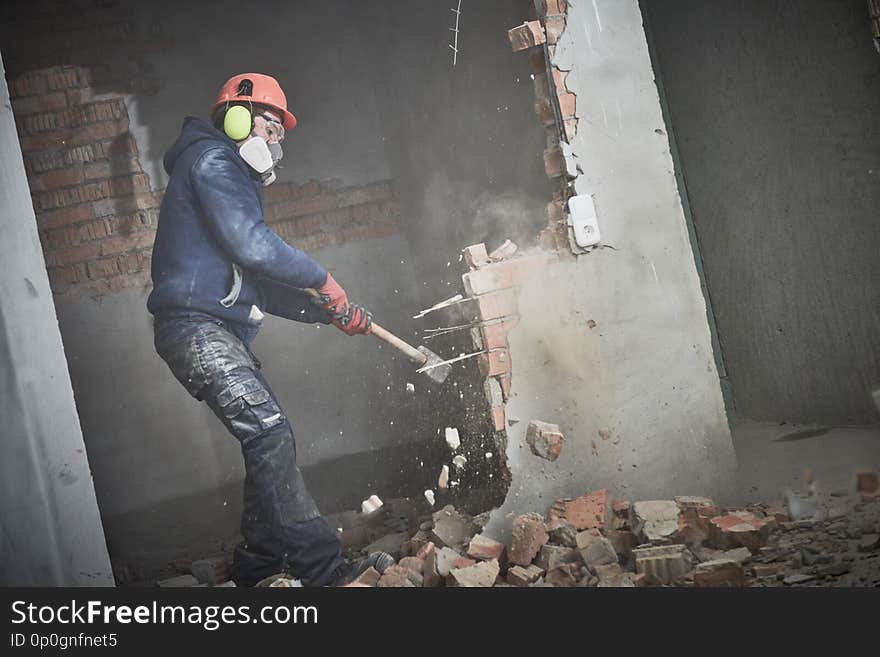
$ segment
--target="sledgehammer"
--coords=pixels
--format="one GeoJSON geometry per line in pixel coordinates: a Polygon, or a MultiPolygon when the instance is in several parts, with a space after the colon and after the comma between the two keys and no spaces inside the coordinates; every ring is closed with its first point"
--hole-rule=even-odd
{"type": "MultiPolygon", "coordinates": [[[[443,360],[435,353],[423,346],[415,348],[386,329],[373,321],[371,334],[405,354],[425,374],[433,381],[437,383],[443,383],[451,370],[451,365],[443,360]]],[[[314,299],[320,299],[321,295],[314,289],[305,287],[304,292],[314,299]]]]}

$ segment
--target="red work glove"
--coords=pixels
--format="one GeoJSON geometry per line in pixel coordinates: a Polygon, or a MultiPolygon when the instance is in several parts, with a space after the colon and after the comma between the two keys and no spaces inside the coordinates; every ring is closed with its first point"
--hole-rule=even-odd
{"type": "Polygon", "coordinates": [[[331,322],[349,336],[360,334],[369,334],[372,330],[372,316],[366,309],[358,305],[350,304],[344,290],[328,272],[326,282],[316,290],[321,298],[313,301],[331,314],[331,322]]]}

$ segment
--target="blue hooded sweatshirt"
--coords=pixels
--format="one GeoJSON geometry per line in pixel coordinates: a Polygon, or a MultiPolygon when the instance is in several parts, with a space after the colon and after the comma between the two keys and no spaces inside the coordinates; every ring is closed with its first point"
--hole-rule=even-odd
{"type": "Polygon", "coordinates": [[[235,142],[204,120],[187,116],[179,137],[164,157],[164,166],[170,178],[161,206],[151,265],[153,288],[147,303],[148,310],[154,315],[200,312],[246,326],[258,326],[261,312],[309,323],[330,323],[326,312],[312,304],[306,295],[296,288],[319,287],[326,281],[327,271],[305,253],[287,244],[265,224],[260,193],[261,185],[255,174],[240,156],[235,142]]]}

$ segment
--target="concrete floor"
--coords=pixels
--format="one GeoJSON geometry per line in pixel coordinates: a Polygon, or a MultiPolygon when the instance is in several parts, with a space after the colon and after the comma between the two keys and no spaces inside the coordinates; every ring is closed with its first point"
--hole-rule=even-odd
{"type": "Polygon", "coordinates": [[[832,491],[845,490],[854,492],[856,472],[863,469],[880,470],[880,426],[866,427],[831,427],[741,421],[731,424],[732,437],[738,460],[738,503],[780,500],[784,489],[789,487],[796,491],[805,490],[804,475],[806,470],[812,470],[818,494],[828,496],[832,491]]]}

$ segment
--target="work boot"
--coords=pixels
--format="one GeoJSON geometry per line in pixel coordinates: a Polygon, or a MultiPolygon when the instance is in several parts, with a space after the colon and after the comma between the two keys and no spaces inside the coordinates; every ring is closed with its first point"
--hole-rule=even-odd
{"type": "Polygon", "coordinates": [[[365,557],[351,561],[346,561],[344,565],[339,568],[334,578],[329,585],[338,587],[350,584],[371,567],[378,571],[381,575],[387,568],[395,563],[394,559],[389,553],[379,551],[371,553],[365,557]]]}

